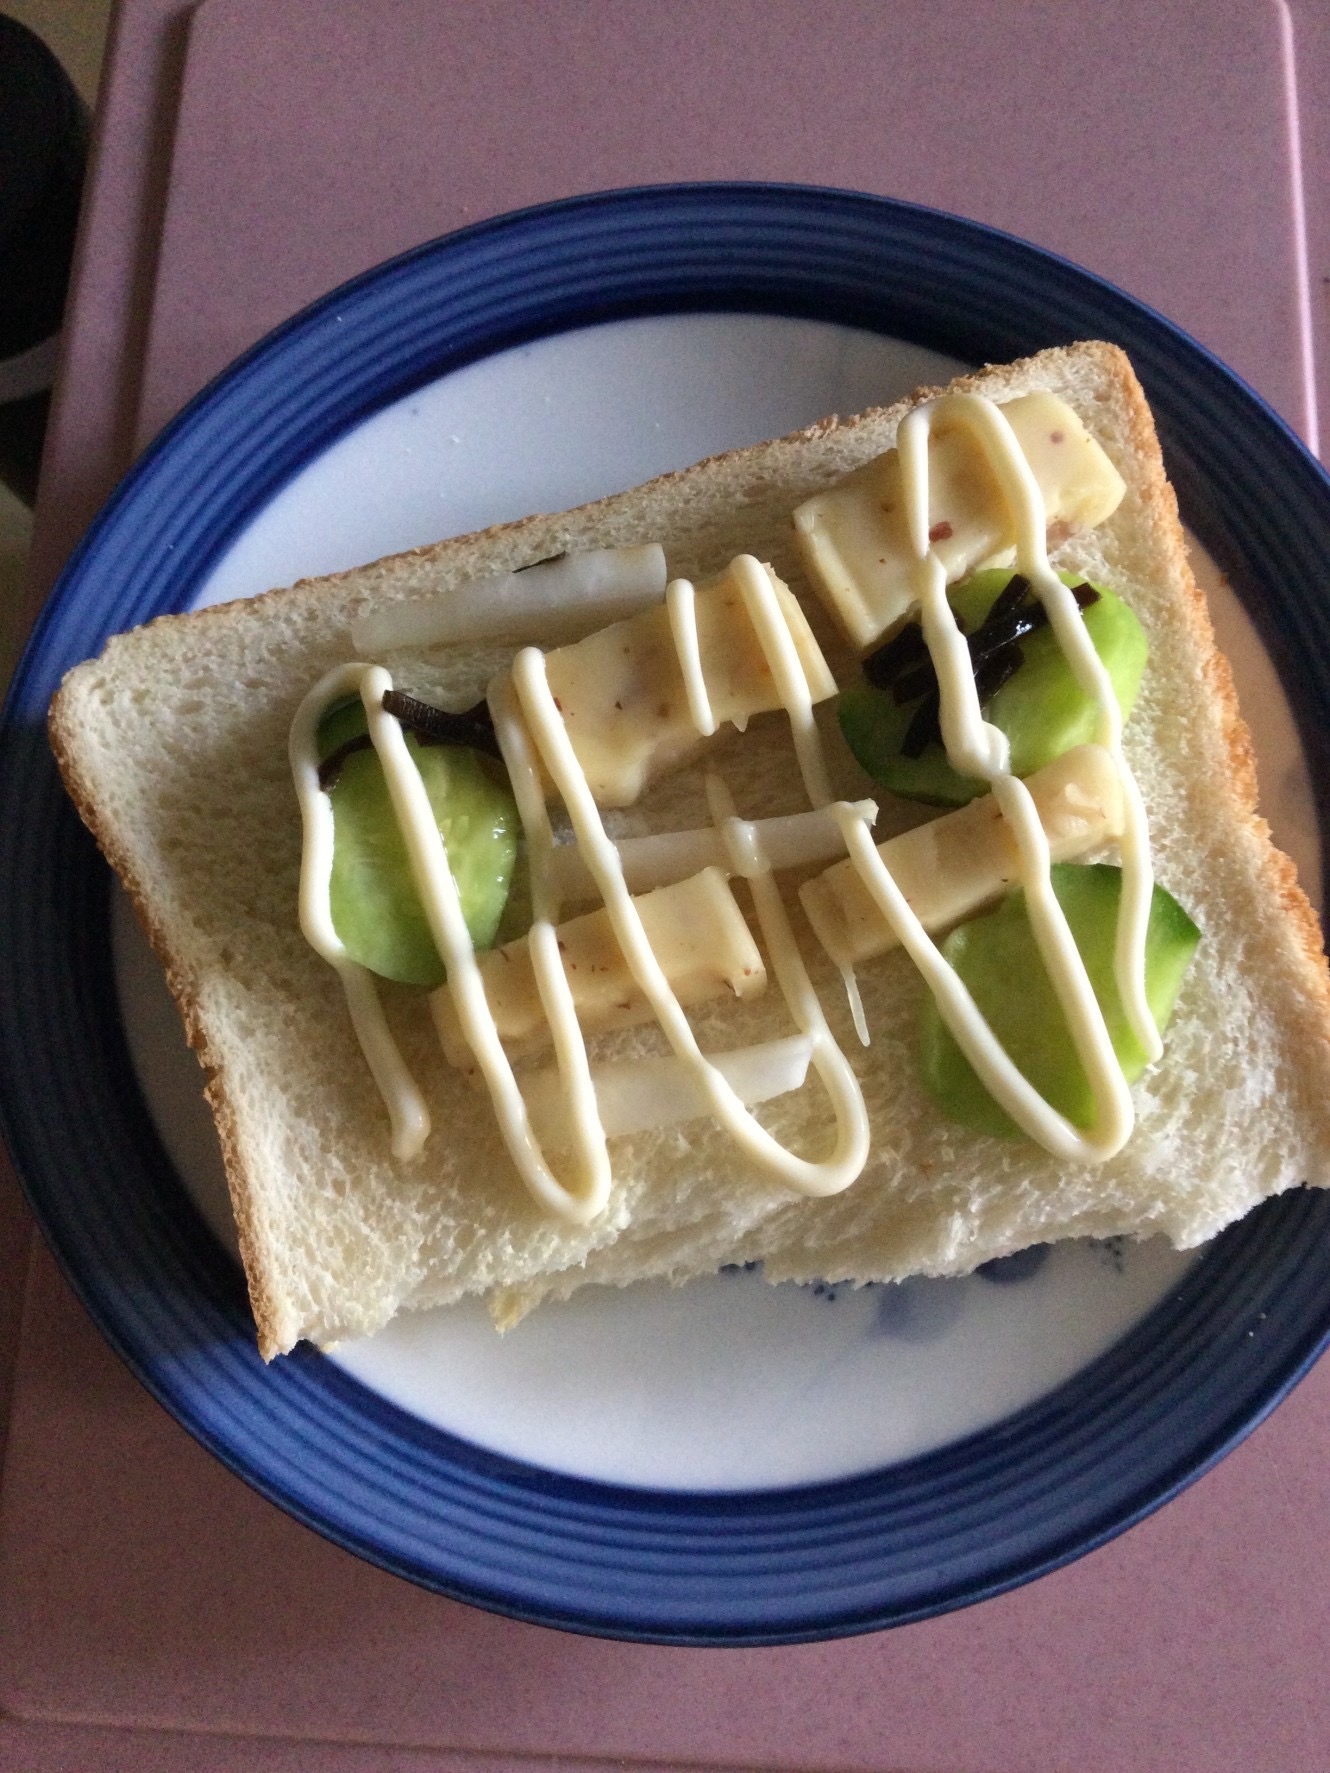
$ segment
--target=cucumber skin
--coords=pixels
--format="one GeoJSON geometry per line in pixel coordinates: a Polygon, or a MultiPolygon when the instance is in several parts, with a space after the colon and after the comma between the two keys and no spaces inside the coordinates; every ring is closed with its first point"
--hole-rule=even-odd
{"type": "MultiPolygon", "coordinates": [[[[1020,642],[1025,662],[989,703],[985,716],[1012,739],[1012,771],[1022,778],[1077,745],[1095,740],[1098,716],[1092,699],[1079,688],[1049,627],[1020,642]]],[[[863,768],[876,781],[903,798],[940,806],[961,806],[987,791],[986,784],[964,777],[951,768],[941,745],[930,745],[917,760],[902,757],[899,747],[919,702],[897,705],[890,692],[862,683],[841,693],[836,714],[843,738],[863,768]]],[[[1091,638],[1107,664],[1124,722],[1135,704],[1148,655],[1148,642],[1133,612],[1111,590],[1096,584],[1100,599],[1082,614],[1091,638]]],[[[991,569],[973,575],[948,593],[950,602],[973,633],[1013,575],[1010,569],[991,569]]],[[[1062,572],[1063,583],[1080,584],[1083,575],[1062,572]]]]}
{"type": "MultiPolygon", "coordinates": [[[[1016,890],[993,911],[956,927],[941,945],[941,952],[963,980],[999,1041],[1039,1093],[1075,1125],[1088,1128],[1094,1117],[1093,1097],[1037,949],[1021,890],[1016,890]]],[[[1113,974],[1116,915],[1121,892],[1121,870],[1111,864],[1062,864],[1052,867],[1052,883],[1086,966],[1125,1077],[1133,1082],[1145,1068],[1146,1055],[1127,1024],[1113,974]]],[[[948,1119],[971,1129],[1006,1137],[1026,1137],[987,1092],[944,1023],[931,996],[926,994],[920,1016],[920,1057],[923,1080],[948,1119]]],[[[1147,998],[1161,1032],[1166,1026],[1201,933],[1183,907],[1163,888],[1155,886],[1146,946],[1147,998]]]]}

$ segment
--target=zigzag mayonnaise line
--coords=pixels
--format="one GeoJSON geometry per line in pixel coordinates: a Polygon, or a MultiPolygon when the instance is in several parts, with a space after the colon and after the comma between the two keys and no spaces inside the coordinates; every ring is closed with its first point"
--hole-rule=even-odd
{"type": "Polygon", "coordinates": [[[1153,884],[1143,810],[1121,748],[1121,718],[1114,692],[1071,594],[1047,565],[1043,498],[1009,425],[995,404],[976,394],[949,394],[912,411],[902,420],[897,440],[924,634],[940,688],[940,725],[949,762],[958,772],[987,781],[1019,847],[1021,881],[1038,946],[1090,1083],[1096,1107],[1095,1124],[1086,1135],[1050,1107],[1025,1079],[992,1034],[963,985],[910,909],[866,833],[842,825],[848,849],[861,878],[932,991],[942,1016],[989,1092],[1021,1128],[1058,1157],[1100,1163],[1122,1148],[1134,1126],[1133,1102],[1081,957],[1051,886],[1048,842],[1029,790],[1008,770],[1010,750],[1006,736],[982,717],[969,651],[946,597],[945,571],[929,537],[928,436],[935,418],[946,417],[971,427],[997,477],[1016,525],[1016,565],[1036,590],[1081,687],[1093,696],[1098,713],[1099,742],[1110,752],[1122,780],[1125,810],[1122,846],[1124,885],[1117,940],[1117,978],[1134,1030],[1153,1059],[1163,1050],[1145,997],[1144,946],[1153,884]]]}
{"type": "Polygon", "coordinates": [[[814,1037],[812,1062],[831,1095],[837,1123],[837,1144],[830,1158],[813,1163],[786,1150],[755,1120],[719,1069],[707,1061],[645,935],[639,913],[624,882],[617,851],[604,826],[545,680],[544,654],[528,647],[514,660],[513,683],[545,765],[559,789],[586,860],[610,914],[616,936],[637,984],[647,997],[672,1048],[702,1086],[715,1118],[746,1152],[798,1193],[820,1196],[841,1192],[857,1178],[867,1158],[869,1143],[867,1114],[857,1082],[827,1027],[787,922],[768,870],[757,855],[751,859],[752,881],[773,962],[802,1031],[814,1037]],[[780,919],[770,915],[774,899],[780,919]]]}
{"type": "Polygon", "coordinates": [[[702,665],[697,627],[695,588],[690,580],[676,579],[666,584],[665,597],[672,637],[682,672],[690,715],[699,736],[710,737],[717,732],[717,724],[707,689],[702,665]]]}
{"type": "MultiPolygon", "coordinates": [[[[543,653],[528,647],[514,661],[511,677],[528,728],[571,817],[580,851],[608,909],[617,938],[638,987],[645,993],[671,1046],[705,1094],[715,1116],[745,1152],[797,1192],[818,1197],[840,1192],[856,1179],[868,1157],[868,1118],[857,1081],[827,1026],[754,826],[738,819],[719,777],[708,776],[708,792],[715,822],[729,851],[730,873],[743,875],[749,882],[773,969],[798,1028],[812,1040],[812,1062],[831,1098],[838,1130],[832,1157],[814,1163],[786,1151],[757,1122],[722,1072],[703,1055],[644,933],[641,918],[625,883],[618,851],[605,832],[601,817],[546,681],[543,653]]],[[[827,770],[813,718],[811,693],[768,571],[751,556],[739,556],[730,566],[790,722],[806,787],[815,807],[831,802],[827,770]]],[[[680,579],[666,588],[670,625],[694,724],[703,737],[717,730],[700,662],[693,585],[680,579]]]]}
{"type": "Polygon", "coordinates": [[[833,798],[821,743],[814,720],[812,694],[786,622],[782,619],[769,572],[753,557],[745,554],[733,561],[730,569],[738,575],[742,597],[789,718],[799,766],[810,802],[814,808],[829,804],[833,798]]]}
{"type": "MultiPolygon", "coordinates": [[[[1116,948],[1116,979],[1129,1022],[1151,1062],[1162,1056],[1162,1042],[1146,998],[1144,954],[1153,884],[1147,823],[1137,786],[1122,751],[1122,715],[1109,675],[1088,633],[1072,593],[1051,569],[1047,558],[1044,504],[1039,486],[999,406],[982,396],[954,393],[906,416],[901,428],[902,465],[905,473],[912,539],[932,587],[928,603],[950,630],[955,630],[955,618],[942,597],[943,612],[937,609],[936,572],[923,564],[933,553],[928,539],[928,499],[926,449],[928,428],[934,414],[972,418],[988,459],[1001,483],[1017,528],[1017,567],[1029,580],[1049,616],[1050,625],[1081,689],[1094,700],[1098,723],[1096,741],[1112,754],[1124,789],[1125,817],[1122,845],[1124,885],[1116,948]]],[[[1005,737],[982,720],[968,658],[959,677],[951,669],[941,687],[944,723],[949,700],[959,695],[967,735],[977,726],[1000,740],[1009,757],[1005,737]]],[[[953,758],[953,767],[988,778],[987,770],[970,771],[953,758]]],[[[1028,830],[1031,815],[1020,815],[1028,830]]]]}
{"type": "MultiPolygon", "coordinates": [[[[332,862],[332,815],[330,799],[318,785],[317,728],[328,707],[352,690],[360,695],[431,933],[443,959],[471,1046],[487,1082],[509,1151],[528,1188],[549,1210],[574,1223],[584,1223],[604,1210],[611,1182],[604,1137],[578,1140],[574,1156],[580,1170],[578,1189],[569,1190],[554,1176],[531,1130],[523,1098],[488,1011],[472,945],[442,841],[421,777],[411,758],[399,722],[383,710],[382,701],[393,680],[382,667],[351,664],[327,674],[302,702],[291,732],[291,759],[304,819],[305,840],[301,877],[301,923],[307,938],[342,976],[354,1028],[391,1118],[394,1155],[405,1160],[418,1154],[430,1132],[428,1111],[390,1033],[370,974],[349,959],[332,925],[329,896],[332,862]]],[[[557,987],[542,978],[542,995],[557,1016],[562,1008],[557,987]]],[[[574,1052],[569,1097],[579,1109],[586,1099],[578,1084],[574,1052]]]]}
{"type": "MultiPolygon", "coordinates": [[[[594,1183],[584,1196],[585,1202],[599,1201],[598,1212],[607,1203],[612,1177],[585,1044],[581,1039],[555,931],[561,902],[549,865],[554,836],[524,727],[506,682],[498,684],[491,695],[491,712],[527,843],[533,915],[528,942],[542,1007],[553,1034],[560,1095],[570,1125],[572,1149],[594,1183]]],[[[436,992],[430,1001],[437,1020],[444,999],[436,992]]],[[[583,1215],[575,1207],[569,1215],[584,1223],[583,1215]]]]}
{"type": "Polygon", "coordinates": [[[372,973],[349,957],[333,925],[330,902],[334,839],[332,804],[320,785],[316,730],[328,707],[342,697],[361,694],[367,666],[352,663],[338,667],[324,676],[303,699],[291,726],[289,752],[304,832],[298,915],[305,939],[337,972],[343,986],[353,1028],[390,1117],[393,1156],[406,1160],[418,1155],[430,1133],[429,1112],[387,1026],[372,973]]]}

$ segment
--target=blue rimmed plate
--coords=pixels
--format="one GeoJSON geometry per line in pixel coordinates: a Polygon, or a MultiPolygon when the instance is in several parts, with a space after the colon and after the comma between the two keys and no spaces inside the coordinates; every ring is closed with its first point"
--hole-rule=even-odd
{"type": "MultiPolygon", "coordinates": [[[[1320,1279],[1330,1201],[1301,1193],[1268,1205],[1206,1251],[1143,1321],[1057,1387],[981,1430],[911,1458],[817,1481],[705,1490],[588,1480],[439,1428],[330,1361],[307,1353],[262,1368],[236,1270],[190,1205],[144,1105],[126,1047],[108,937],[107,877],[59,789],[40,723],[58,676],[118,628],[242,584],[246,549],[352,439],[428,388],[582,328],[622,340],[644,317],[757,316],[836,329],[842,342],[896,340],[966,361],[996,360],[1081,336],[1111,337],[1129,349],[1153,402],[1186,517],[1233,576],[1279,666],[1316,782],[1325,783],[1326,634],[1317,573],[1330,552],[1330,495],[1323,475],[1279,421],[1211,357],[1121,293],[1025,245],[958,220],[864,196],[789,188],[695,186],[591,197],[495,221],[412,253],[337,291],[253,350],[186,411],[125,481],[71,563],[30,646],[11,694],[0,774],[0,880],[9,912],[0,942],[0,1089],[6,1134],[47,1235],[100,1326],[157,1397],[215,1453],[290,1512],[354,1551],[449,1595],[550,1624],[658,1641],[749,1644],[830,1635],[914,1619],[998,1591],[1084,1551],[1164,1500],[1249,1429],[1317,1355],[1330,1324],[1320,1279]]],[[[344,563],[312,558],[297,519],[293,573],[344,563]]],[[[492,508],[425,533],[518,512],[492,508]]]]}

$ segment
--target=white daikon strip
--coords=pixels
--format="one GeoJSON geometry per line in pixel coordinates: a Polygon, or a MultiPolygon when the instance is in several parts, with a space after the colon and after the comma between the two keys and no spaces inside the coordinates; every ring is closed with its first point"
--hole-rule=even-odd
{"type": "MultiPolygon", "coordinates": [[[[594,1064],[591,1072],[602,1128],[608,1137],[655,1129],[710,1114],[713,1110],[703,1087],[684,1063],[672,1055],[594,1064]]],[[[803,1087],[812,1051],[811,1036],[796,1035],[753,1046],[708,1056],[748,1107],[803,1087]]],[[[557,1150],[570,1140],[564,1087],[557,1070],[547,1069],[522,1077],[521,1082],[530,1120],[542,1142],[557,1150]]]]}
{"type": "Polygon", "coordinates": [[[563,555],[514,572],[464,583],[436,597],[401,601],[373,611],[352,625],[351,640],[355,653],[371,657],[399,649],[503,640],[521,644],[537,640],[545,647],[563,645],[661,602],[668,577],[663,549],[654,543],[641,546],[599,549],[563,555]]]}
{"type": "MultiPolygon", "coordinates": [[[[729,872],[730,858],[722,837],[713,826],[691,830],[668,832],[618,839],[617,846],[629,892],[637,894],[686,879],[709,866],[718,866],[729,872]]],[[[775,871],[832,862],[845,856],[845,846],[840,827],[830,808],[818,808],[800,813],[754,821],[765,857],[775,871]]],[[[548,855],[549,877],[561,899],[578,902],[598,897],[596,886],[575,842],[559,843],[548,855]]],[[[864,800],[850,803],[853,814],[871,827],[878,813],[875,801],[864,800]]]]}

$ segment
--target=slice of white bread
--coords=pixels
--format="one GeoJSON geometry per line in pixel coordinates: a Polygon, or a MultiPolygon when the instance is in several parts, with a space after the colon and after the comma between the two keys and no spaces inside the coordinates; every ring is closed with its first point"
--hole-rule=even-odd
{"type": "MultiPolygon", "coordinates": [[[[1066,1166],[1028,1142],[1004,1142],[949,1126],[919,1083],[913,1052],[921,983],[899,951],[863,967],[860,982],[874,1043],[858,1047],[839,980],[802,924],[806,954],[834,1029],[863,1080],[874,1144],[864,1175],[841,1197],[804,1201],[751,1171],[716,1125],[700,1120],[613,1142],[616,1189],[604,1217],[581,1229],[544,1216],[519,1183],[484,1101],[439,1059],[421,996],[390,988],[388,1014],[428,1099],[435,1130],[421,1158],[404,1164],[390,1157],[386,1116],[355,1042],[336,976],[302,940],[295,913],[302,836],[287,764],[287,731],[297,703],[320,674],[351,657],[350,625],[369,610],[577,548],[661,540],[673,574],[701,577],[744,550],[770,562],[806,605],[839,681],[851,681],[856,661],[818,610],[792,543],[791,512],[802,499],[890,446],[907,402],[723,456],[567,514],[538,516],[239,603],[148,623],[70,674],[51,708],[51,740],[75,803],[128,888],[167,973],[202,1065],[222,1141],[262,1352],[371,1332],[398,1311],[485,1293],[499,1322],[591,1281],[624,1285],[652,1275],[682,1281],[730,1262],[762,1260],[768,1279],[873,1280],[960,1272],[1029,1244],[1069,1235],[1164,1234],[1184,1248],[1208,1237],[1268,1195],[1303,1182],[1330,1183],[1330,991],[1316,919],[1256,812],[1251,748],[1186,553],[1149,414],[1126,359],[1112,346],[1085,343],[977,374],[957,384],[1002,399],[1041,386],[1068,400],[1123,474],[1128,493],[1110,521],[1061,547],[1053,562],[1107,582],[1134,607],[1152,652],[1126,746],[1148,808],[1158,876],[1204,931],[1166,1039],[1166,1056],[1135,1089],[1139,1126],[1125,1150],[1103,1167],[1066,1166]]],[[[711,752],[747,817],[802,808],[787,726],[773,714],[711,752]]],[[[490,647],[386,660],[403,687],[465,702],[509,655],[490,647]]],[[[731,1047],[790,1031],[778,992],[750,1003],[719,1003],[693,1015],[703,1048],[731,1047]]],[[[698,770],[659,783],[618,829],[667,829],[709,822],[698,770]]],[[[761,1110],[776,1136],[814,1155],[830,1143],[830,1113],[813,1084],[761,1110]]],[[[616,1054],[661,1050],[654,1028],[603,1037],[596,1050],[616,1054]]],[[[833,736],[838,790],[856,798],[873,791],[833,736]]],[[[921,809],[885,801],[880,833],[920,821],[921,809]]]]}

